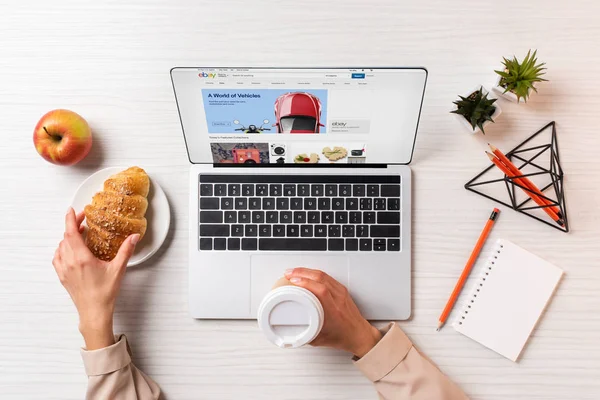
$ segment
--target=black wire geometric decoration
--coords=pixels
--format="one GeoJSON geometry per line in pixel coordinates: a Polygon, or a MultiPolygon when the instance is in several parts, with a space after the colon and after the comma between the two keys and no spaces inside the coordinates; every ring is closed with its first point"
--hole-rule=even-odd
{"type": "Polygon", "coordinates": [[[564,232],[569,232],[569,228],[563,182],[564,174],[560,162],[555,123],[553,120],[509,152],[505,154],[524,175],[509,177],[504,174],[502,178],[487,180],[480,180],[497,167],[493,164],[465,184],[466,189],[494,201],[564,232]],[[528,192],[533,193],[530,189],[520,184],[514,180],[525,177],[545,182],[538,186],[542,194],[536,194],[551,204],[543,206],[538,205],[528,196],[522,196],[520,200],[518,193],[528,192]],[[485,187],[494,184],[498,185],[502,181],[506,190],[504,196],[505,200],[493,196],[484,192],[485,187]],[[544,213],[540,213],[542,208],[557,207],[560,212],[556,214],[562,219],[563,226],[557,223],[544,213]],[[529,147],[524,147],[546,131],[551,132],[551,142],[529,147]],[[541,162],[545,157],[547,162],[541,162]]]}

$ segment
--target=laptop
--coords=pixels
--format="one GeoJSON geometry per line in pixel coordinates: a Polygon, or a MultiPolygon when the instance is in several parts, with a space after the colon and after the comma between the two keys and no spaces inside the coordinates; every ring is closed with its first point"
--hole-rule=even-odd
{"type": "Polygon", "coordinates": [[[411,311],[411,171],[408,165],[412,158],[428,71],[423,68],[178,68],[171,69],[171,77],[190,163],[189,214],[189,308],[191,316],[198,319],[255,319],[261,300],[286,269],[300,266],[323,270],[346,286],[364,316],[371,320],[401,320],[409,318],[411,311]]]}

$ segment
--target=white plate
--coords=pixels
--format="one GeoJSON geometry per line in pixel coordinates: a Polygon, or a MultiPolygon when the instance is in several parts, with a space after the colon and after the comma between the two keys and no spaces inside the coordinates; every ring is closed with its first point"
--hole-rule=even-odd
{"type": "MultiPolygon", "coordinates": [[[[150,188],[148,196],[148,209],[145,216],[148,223],[146,232],[143,238],[137,245],[134,253],[128,263],[128,267],[136,265],[145,261],[155,254],[163,243],[167,235],[170,223],[170,208],[165,194],[160,186],[150,177],[150,188]]],[[[126,167],[109,167],[101,170],[88,177],[78,188],[73,198],[71,205],[77,213],[82,211],[86,205],[91,203],[92,198],[95,194],[103,189],[104,181],[111,176],[128,168],[126,167]]]]}

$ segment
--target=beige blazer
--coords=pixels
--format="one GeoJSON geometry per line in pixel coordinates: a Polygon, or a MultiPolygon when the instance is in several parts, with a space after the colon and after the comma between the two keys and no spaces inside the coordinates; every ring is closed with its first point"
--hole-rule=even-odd
{"type": "MultiPolygon", "coordinates": [[[[430,361],[416,350],[410,341],[397,324],[393,323],[381,331],[384,335],[381,341],[367,354],[362,358],[354,361],[359,370],[371,381],[382,400],[464,400],[469,398],[430,361]]],[[[160,388],[151,378],[135,367],[131,360],[131,353],[125,336],[121,335],[116,338],[116,343],[109,347],[92,351],[81,350],[86,373],[89,378],[86,398],[90,400],[157,400],[161,398],[160,388]]]]}

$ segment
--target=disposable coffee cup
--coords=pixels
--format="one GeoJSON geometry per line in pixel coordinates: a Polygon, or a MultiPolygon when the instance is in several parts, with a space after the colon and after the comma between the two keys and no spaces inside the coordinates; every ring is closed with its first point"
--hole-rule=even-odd
{"type": "Polygon", "coordinates": [[[306,289],[292,285],[287,279],[283,278],[278,281],[270,292],[263,299],[258,310],[258,325],[268,340],[282,348],[297,348],[312,342],[318,335],[323,327],[324,317],[323,307],[318,299],[313,293],[306,289]]]}

